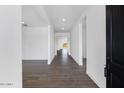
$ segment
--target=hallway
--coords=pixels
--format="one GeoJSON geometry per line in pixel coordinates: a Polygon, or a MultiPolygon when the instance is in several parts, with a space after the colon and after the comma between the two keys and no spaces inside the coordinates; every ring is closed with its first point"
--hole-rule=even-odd
{"type": "Polygon", "coordinates": [[[107,47],[106,21],[106,5],[16,5],[18,6],[13,5],[11,6],[7,5],[5,6],[0,6],[1,13],[0,18],[0,36],[1,40],[0,53],[0,88],[20,88],[24,87],[41,88],[45,87],[46,88],[70,88],[70,87],[74,88],[78,87],[79,89],[84,87],[89,88],[93,87],[106,88],[107,82],[106,72],[109,66],[105,64],[107,64],[107,50],[106,52],[107,47]],[[69,55],[64,55],[59,52],[58,56],[56,51],[66,49],[69,55]],[[84,61],[83,59],[86,59],[86,66],[83,65],[84,61]]]}
{"type": "Polygon", "coordinates": [[[54,59],[51,65],[47,65],[47,63],[45,60],[44,62],[38,61],[23,61],[23,87],[26,88],[96,88],[97,86],[85,73],[85,66],[82,67],[77,64],[70,56],[65,54],[59,53],[54,59]]]}

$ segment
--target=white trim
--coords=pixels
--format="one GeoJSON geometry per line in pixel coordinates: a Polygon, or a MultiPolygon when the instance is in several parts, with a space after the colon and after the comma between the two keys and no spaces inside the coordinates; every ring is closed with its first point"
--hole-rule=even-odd
{"type": "Polygon", "coordinates": [[[48,60],[47,64],[51,64],[50,55],[50,25],[48,25],[48,60]]]}
{"type": "Polygon", "coordinates": [[[95,83],[96,83],[98,87],[102,88],[102,86],[100,86],[100,85],[94,77],[89,73],[88,72],[87,70],[86,73],[95,83]]]}
{"type": "MultiPolygon", "coordinates": [[[[78,62],[74,59],[73,55],[70,54],[70,55],[75,62],[80,66],[83,66],[83,62],[81,63],[82,62],[78,62]]],[[[79,61],[79,60],[78,59],[78,61],[79,61]]]]}
{"type": "Polygon", "coordinates": [[[79,38],[79,65],[83,66],[81,65],[83,65],[83,61],[82,56],[83,55],[82,50],[82,24],[79,24],[79,34],[78,32],[79,38]]]}

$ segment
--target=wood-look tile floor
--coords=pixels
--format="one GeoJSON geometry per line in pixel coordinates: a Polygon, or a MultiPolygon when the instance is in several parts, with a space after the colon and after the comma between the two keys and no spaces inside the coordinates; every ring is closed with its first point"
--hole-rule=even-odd
{"type": "Polygon", "coordinates": [[[58,54],[53,61],[51,65],[47,65],[47,62],[35,61],[24,61],[23,64],[23,87],[26,88],[95,88],[99,87],[87,76],[85,69],[85,66],[78,66],[76,62],[69,56],[68,55],[58,54]]]}

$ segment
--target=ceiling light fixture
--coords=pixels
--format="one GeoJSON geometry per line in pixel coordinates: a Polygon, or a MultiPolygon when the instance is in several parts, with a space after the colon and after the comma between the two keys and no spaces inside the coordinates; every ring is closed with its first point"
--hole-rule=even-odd
{"type": "Polygon", "coordinates": [[[63,30],[66,28],[61,28],[63,30]]]}
{"type": "Polygon", "coordinates": [[[64,22],[67,20],[64,18],[61,20],[64,22]]]}

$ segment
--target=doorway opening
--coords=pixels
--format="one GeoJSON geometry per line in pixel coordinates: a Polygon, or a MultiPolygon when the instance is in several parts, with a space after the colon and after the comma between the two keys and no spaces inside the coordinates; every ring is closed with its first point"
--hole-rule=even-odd
{"type": "Polygon", "coordinates": [[[58,37],[57,40],[57,54],[61,54],[60,53],[64,55],[67,55],[69,51],[69,49],[68,51],[69,47],[67,37],[58,37]]]}
{"type": "Polygon", "coordinates": [[[65,32],[61,33],[55,33],[55,51],[56,55],[60,54],[65,55],[65,56],[70,55],[70,49],[69,45],[70,47],[70,42],[69,33],[63,33],[65,32]]]}

